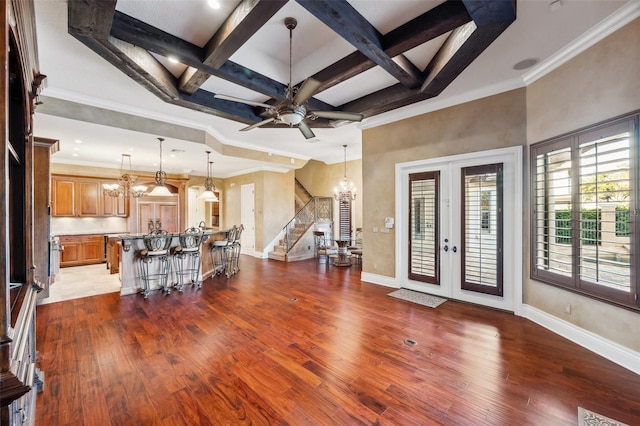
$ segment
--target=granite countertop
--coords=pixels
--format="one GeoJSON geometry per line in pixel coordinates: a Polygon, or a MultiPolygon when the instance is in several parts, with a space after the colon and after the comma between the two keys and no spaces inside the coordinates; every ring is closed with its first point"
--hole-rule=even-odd
{"type": "Polygon", "coordinates": [[[50,235],[53,237],[70,236],[98,235],[111,236],[118,236],[130,234],[128,232],[124,231],[122,232],[77,232],[79,233],[68,232],[50,235]]]}
{"type": "MultiPolygon", "coordinates": [[[[141,239],[145,236],[149,234],[146,233],[130,233],[126,235],[120,235],[121,239],[128,240],[141,239]]],[[[203,231],[203,235],[208,236],[219,233],[225,233],[229,230],[218,230],[206,229],[203,231]]],[[[170,233],[167,235],[174,237],[178,237],[181,233],[170,233]]]]}

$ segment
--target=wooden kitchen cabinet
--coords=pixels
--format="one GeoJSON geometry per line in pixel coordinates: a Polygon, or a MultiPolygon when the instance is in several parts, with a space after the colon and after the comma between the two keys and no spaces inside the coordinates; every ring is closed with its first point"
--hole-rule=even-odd
{"type": "Polygon", "coordinates": [[[60,262],[60,267],[77,266],[101,263],[105,260],[104,236],[101,233],[96,235],[82,235],[60,236],[60,242],[64,249],[61,253],[60,262]]]}
{"type": "Polygon", "coordinates": [[[101,216],[102,211],[101,207],[102,203],[102,194],[101,181],[76,180],[77,204],[77,216],[88,217],[92,217],[101,216]]]}
{"type": "Polygon", "coordinates": [[[53,177],[51,181],[52,183],[51,192],[52,199],[51,204],[52,216],[60,217],[71,216],[76,216],[76,190],[75,192],[76,184],[76,180],[69,178],[57,178],[53,177]]]}
{"type": "Polygon", "coordinates": [[[121,252],[121,237],[108,237],[106,258],[107,260],[107,268],[111,274],[119,273],[119,268],[121,252]]]}
{"type": "Polygon", "coordinates": [[[104,192],[103,187],[103,183],[113,183],[102,179],[93,179],[88,177],[58,176],[52,176],[52,216],[57,217],[127,217],[129,214],[129,199],[122,196],[115,198],[111,197],[104,192]]]}
{"type": "Polygon", "coordinates": [[[129,214],[129,199],[121,195],[116,198],[110,196],[103,191],[102,192],[102,212],[101,216],[110,216],[127,217],[129,214]]]}

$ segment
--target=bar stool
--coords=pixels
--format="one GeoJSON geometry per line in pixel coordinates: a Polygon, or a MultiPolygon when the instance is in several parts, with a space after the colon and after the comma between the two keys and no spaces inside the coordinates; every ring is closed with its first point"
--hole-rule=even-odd
{"type": "Polygon", "coordinates": [[[228,253],[230,254],[228,271],[227,276],[233,275],[239,271],[239,261],[241,249],[241,235],[244,228],[242,224],[238,227],[236,227],[236,231],[234,236],[233,241],[228,249],[228,253]]]}
{"type": "Polygon", "coordinates": [[[161,289],[167,293],[170,293],[170,286],[168,282],[170,267],[169,255],[170,253],[169,249],[173,237],[164,230],[157,229],[142,237],[145,249],[139,251],[138,254],[140,270],[140,274],[143,286],[141,292],[146,300],[151,291],[161,289]],[[150,286],[152,281],[159,281],[159,288],[153,288],[150,286]],[[159,264],[150,271],[150,265],[155,262],[159,264]]]}
{"type": "Polygon", "coordinates": [[[228,278],[229,277],[228,268],[228,250],[235,239],[235,236],[237,227],[235,225],[227,231],[226,238],[223,240],[219,240],[215,241],[211,244],[210,253],[213,269],[213,273],[219,275],[225,272],[228,278]]]}
{"type": "Polygon", "coordinates": [[[203,282],[198,280],[200,275],[201,265],[200,250],[203,239],[203,235],[202,230],[196,227],[191,227],[178,235],[179,240],[179,244],[173,251],[172,257],[177,281],[176,288],[181,292],[185,284],[185,278],[188,278],[190,285],[198,285],[198,288],[201,288],[203,282]]]}

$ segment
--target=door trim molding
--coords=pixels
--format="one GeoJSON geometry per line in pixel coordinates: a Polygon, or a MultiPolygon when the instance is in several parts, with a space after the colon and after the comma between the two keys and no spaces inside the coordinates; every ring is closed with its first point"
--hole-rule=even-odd
{"type": "MultiPolygon", "coordinates": [[[[490,163],[497,162],[496,157],[507,157],[507,161],[502,160],[505,164],[505,170],[508,163],[514,169],[505,180],[510,179],[510,183],[513,187],[514,204],[510,206],[513,212],[505,216],[504,232],[517,236],[522,236],[523,222],[523,200],[522,196],[523,186],[523,150],[522,146],[511,147],[407,162],[395,164],[395,213],[398,220],[395,235],[395,266],[396,274],[395,281],[399,287],[416,289],[412,281],[408,279],[408,273],[404,265],[407,254],[406,238],[408,225],[404,216],[407,209],[405,205],[408,195],[407,184],[408,174],[423,171],[432,170],[439,167],[449,167],[453,164],[463,166],[484,161],[490,163]]],[[[514,261],[509,264],[504,276],[505,282],[511,281],[513,285],[509,295],[505,293],[504,301],[483,295],[469,295],[463,300],[500,309],[505,309],[505,302],[508,306],[508,310],[520,315],[522,307],[523,279],[523,265],[522,261],[523,245],[523,239],[513,240],[510,249],[505,242],[505,253],[508,248],[513,254],[514,261]]],[[[454,297],[458,292],[445,290],[440,286],[434,286],[422,285],[420,291],[428,291],[436,295],[444,297],[454,297]]],[[[441,185],[448,185],[442,178],[441,185]]],[[[443,200],[443,205],[447,202],[443,200]]]]}

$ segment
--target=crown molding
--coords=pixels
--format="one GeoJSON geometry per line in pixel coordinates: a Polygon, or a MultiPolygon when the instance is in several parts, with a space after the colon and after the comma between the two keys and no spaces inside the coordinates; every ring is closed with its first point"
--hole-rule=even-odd
{"type": "Polygon", "coordinates": [[[631,22],[640,16],[640,2],[636,1],[631,1],[620,8],[596,26],[592,28],[535,67],[523,75],[523,80],[526,86],[536,81],[567,62],[605,38],[631,22]]]}
{"type": "Polygon", "coordinates": [[[507,81],[469,91],[453,96],[441,99],[435,98],[387,112],[364,120],[357,128],[367,129],[428,113],[454,106],[524,87],[523,81],[519,78],[515,78],[507,81]]]}
{"type": "MultiPolygon", "coordinates": [[[[254,145],[226,137],[219,132],[211,125],[204,125],[196,121],[178,118],[172,115],[154,112],[144,109],[130,106],[78,93],[56,88],[47,88],[45,95],[48,97],[76,103],[82,105],[112,111],[145,119],[158,121],[173,125],[185,127],[204,132],[221,143],[221,144],[267,154],[273,154],[287,157],[291,157],[304,162],[309,161],[311,157],[272,149],[261,149],[254,145]]],[[[276,167],[279,171],[284,169],[276,167]]]]}
{"type": "Polygon", "coordinates": [[[522,77],[484,87],[440,100],[436,98],[401,108],[366,119],[357,127],[363,130],[383,125],[446,108],[527,86],[560,66],[640,16],[640,1],[631,0],[607,18],[575,40],[526,73],[522,77]]]}

